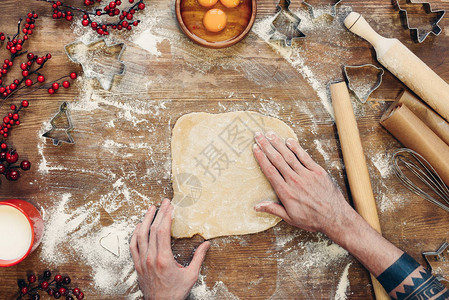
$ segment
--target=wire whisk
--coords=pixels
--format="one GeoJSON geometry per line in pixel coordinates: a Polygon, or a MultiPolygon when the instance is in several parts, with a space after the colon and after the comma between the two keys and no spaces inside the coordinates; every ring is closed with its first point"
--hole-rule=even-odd
{"type": "Polygon", "coordinates": [[[407,148],[402,148],[397,150],[393,153],[393,157],[394,165],[393,164],[394,173],[405,186],[414,193],[444,210],[449,212],[449,189],[435,170],[426,159],[416,152],[407,148]],[[424,184],[426,186],[438,197],[435,197],[425,191],[421,188],[424,184]],[[402,171],[406,169],[414,175],[412,179],[409,177],[402,171]],[[416,183],[420,180],[420,184],[416,183]]]}

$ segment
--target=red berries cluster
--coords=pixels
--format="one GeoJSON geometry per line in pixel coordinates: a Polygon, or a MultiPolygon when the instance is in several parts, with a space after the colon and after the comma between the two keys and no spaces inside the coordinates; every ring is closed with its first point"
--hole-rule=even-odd
{"type": "Polygon", "coordinates": [[[71,282],[71,278],[68,276],[63,277],[63,276],[59,274],[55,275],[53,280],[50,280],[52,275],[50,271],[46,270],[43,274],[42,278],[38,283],[36,275],[32,274],[28,278],[28,283],[22,279],[18,280],[19,294],[18,300],[23,298],[29,295],[31,300],[40,300],[39,290],[46,291],[48,295],[58,299],[64,296],[66,300],[72,300],[76,299],[80,300],[84,298],[84,294],[79,288],[75,288],[71,289],[67,287],[71,282]]]}
{"type": "MultiPolygon", "coordinates": [[[[34,27],[35,29],[35,20],[38,18],[38,14],[33,12],[31,12],[27,14],[26,23],[22,31],[24,33],[23,40],[27,40],[28,39],[28,35],[31,35],[33,32],[34,27]]],[[[13,46],[16,45],[16,50],[19,51],[21,50],[21,43],[18,42],[21,40],[17,40],[17,43],[13,43],[14,39],[13,39],[10,52],[14,54],[16,52],[13,52],[13,46]],[[20,45],[20,50],[19,48],[20,45]]]]}
{"type": "Polygon", "coordinates": [[[68,21],[72,21],[73,17],[73,13],[70,11],[69,10],[65,11],[59,7],[63,6],[61,1],[56,1],[52,4],[53,12],[53,16],[52,14],[53,19],[59,19],[64,18],[68,21]]]}
{"type": "Polygon", "coordinates": [[[12,128],[12,126],[16,125],[20,125],[19,114],[20,110],[29,106],[29,102],[27,100],[23,100],[18,108],[14,105],[11,105],[10,108],[13,112],[8,113],[3,119],[3,123],[0,128],[0,136],[1,134],[4,138],[8,138],[9,132],[12,128]]]}
{"type": "MultiPolygon", "coordinates": [[[[55,93],[60,87],[60,85],[62,85],[65,89],[69,88],[71,84],[70,83],[70,82],[66,80],[62,82],[62,84],[60,84],[56,81],[52,83],[51,87],[48,89],[48,93],[51,95],[55,93]]],[[[75,80],[77,77],[77,73],[73,72],[67,77],[69,77],[73,80],[75,80]]],[[[64,78],[68,76],[63,77],[64,78]]]]}
{"type": "Polygon", "coordinates": [[[18,161],[19,157],[18,152],[14,149],[8,149],[7,143],[1,142],[0,145],[0,174],[5,175],[6,179],[10,181],[15,181],[19,178],[20,174],[18,170],[19,167],[25,171],[31,169],[31,163],[27,160],[22,160],[19,166],[13,165],[18,161]]]}
{"type": "MultiPolygon", "coordinates": [[[[39,0],[52,3],[53,10],[53,18],[57,19],[64,18],[70,21],[73,19],[73,12],[78,11],[83,12],[83,18],[81,22],[83,26],[89,26],[100,35],[109,35],[111,29],[115,29],[120,30],[125,29],[130,30],[141,22],[138,20],[133,20],[135,13],[146,8],[143,0],[127,0],[132,6],[126,9],[119,10],[119,8],[125,0],[117,0],[109,1],[107,5],[102,8],[103,9],[98,8],[93,11],[88,11],[83,9],[70,6],[64,4],[60,1],[46,0],[39,0]],[[110,22],[104,23],[92,19],[104,15],[108,15],[112,17],[118,16],[117,22],[113,23],[110,22]],[[65,11],[62,8],[70,9],[65,11]]],[[[85,0],[84,3],[87,6],[94,4],[95,0],[85,0]]],[[[96,2],[101,2],[101,0],[96,0],[96,2]]]]}

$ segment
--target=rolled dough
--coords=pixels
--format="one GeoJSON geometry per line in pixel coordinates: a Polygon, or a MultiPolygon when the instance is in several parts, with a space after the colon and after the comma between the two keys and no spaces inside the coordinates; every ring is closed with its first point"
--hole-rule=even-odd
{"type": "Polygon", "coordinates": [[[176,238],[191,237],[198,233],[206,239],[229,235],[240,235],[259,232],[274,226],[279,222],[280,218],[264,213],[258,213],[253,210],[254,205],[264,200],[274,201],[278,200],[271,186],[261,171],[252,153],[255,131],[265,132],[271,129],[284,138],[297,138],[292,129],[280,120],[254,112],[232,112],[220,114],[194,113],[185,115],[178,119],[173,129],[171,146],[172,156],[172,178],[174,193],[173,201],[174,207],[174,214],[172,228],[172,236],[176,238]]]}

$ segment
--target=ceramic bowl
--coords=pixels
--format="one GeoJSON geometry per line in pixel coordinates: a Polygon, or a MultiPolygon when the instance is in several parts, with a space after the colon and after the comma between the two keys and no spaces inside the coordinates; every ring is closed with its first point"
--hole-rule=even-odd
{"type": "Polygon", "coordinates": [[[257,11],[257,7],[256,0],[251,0],[252,6],[251,15],[248,23],[245,29],[238,35],[228,40],[219,42],[210,42],[203,39],[194,34],[188,29],[183,20],[181,13],[181,0],[176,0],[175,5],[176,17],[179,25],[184,34],[193,41],[198,44],[205,47],[216,49],[229,47],[239,42],[246,37],[246,36],[250,31],[255,21],[257,11]]]}

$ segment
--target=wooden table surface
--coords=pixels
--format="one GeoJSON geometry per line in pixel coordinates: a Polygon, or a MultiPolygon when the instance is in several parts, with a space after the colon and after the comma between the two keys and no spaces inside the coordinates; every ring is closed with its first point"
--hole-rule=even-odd
{"type": "MultiPolygon", "coordinates": [[[[32,162],[32,168],[15,183],[1,178],[0,199],[19,198],[38,204],[45,213],[46,236],[39,248],[20,264],[0,270],[0,299],[15,298],[17,280],[30,272],[41,272],[46,269],[71,275],[73,284],[84,290],[87,299],[138,298],[138,291],[126,240],[150,203],[159,203],[163,196],[171,197],[170,170],[170,133],[176,120],[184,114],[196,111],[215,113],[239,110],[251,110],[278,117],[294,129],[304,147],[318,163],[325,167],[347,196],[348,191],[334,122],[326,107],[325,83],[332,80],[342,80],[342,64],[377,63],[371,45],[346,30],[341,21],[349,10],[360,12],[380,34],[399,39],[444,79],[449,82],[449,18],[444,18],[441,23],[444,32],[438,37],[431,35],[421,44],[412,43],[408,30],[402,27],[399,16],[390,1],[342,1],[335,21],[326,18],[312,21],[301,1],[294,1],[290,8],[303,18],[300,28],[308,37],[295,42],[291,50],[263,41],[266,19],[275,13],[276,0],[259,0],[256,26],[244,41],[226,50],[209,50],[195,45],[181,34],[174,18],[174,0],[148,0],[145,13],[140,13],[141,30],[147,30],[147,52],[134,42],[136,33],[115,34],[107,39],[124,42],[126,46],[122,59],[126,67],[125,75],[115,78],[111,91],[104,91],[96,81],[85,77],[80,66],[68,60],[63,46],[80,38],[91,40],[79,26],[70,26],[70,22],[51,19],[51,8],[45,3],[27,0],[3,0],[0,4],[0,32],[14,33],[18,19],[33,10],[40,14],[35,31],[25,48],[39,54],[51,53],[53,57],[42,71],[51,81],[76,70],[81,75],[70,89],[50,95],[44,89],[27,96],[31,106],[21,115],[21,123],[6,141],[32,162]],[[42,136],[63,101],[69,101],[74,128],[72,135],[77,144],[56,147],[42,136]],[[121,256],[117,258],[98,246],[100,238],[113,231],[120,238],[121,256]]],[[[321,235],[293,228],[282,222],[273,228],[253,235],[213,239],[200,278],[191,298],[222,299],[230,298],[319,299],[334,298],[346,290],[348,299],[372,299],[373,295],[368,273],[354,258],[346,254],[321,235]]],[[[448,236],[449,215],[406,190],[391,172],[391,153],[402,145],[379,125],[380,116],[404,86],[386,70],[382,84],[366,104],[354,104],[368,163],[384,236],[422,263],[421,252],[437,249],[448,236]]],[[[201,237],[173,241],[174,254],[181,263],[187,263],[201,237]]],[[[434,0],[431,6],[436,9],[449,9],[449,2],[434,0]]],[[[9,105],[23,98],[5,101],[1,115],[7,114],[9,105]]],[[[18,74],[17,67],[7,80],[18,74]]],[[[0,53],[7,58],[4,48],[0,53]]],[[[82,4],[77,0],[70,3],[82,4]]]]}

